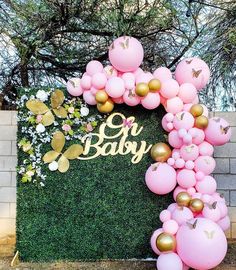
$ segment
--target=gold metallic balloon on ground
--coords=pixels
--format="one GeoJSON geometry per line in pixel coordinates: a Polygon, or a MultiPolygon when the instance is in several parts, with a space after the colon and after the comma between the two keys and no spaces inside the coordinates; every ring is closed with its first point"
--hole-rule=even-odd
{"type": "Polygon", "coordinates": [[[160,250],[162,252],[174,251],[176,248],[176,240],[174,236],[170,234],[166,233],[162,233],[157,237],[156,241],[156,245],[159,251],[160,250]]]}
{"type": "Polygon", "coordinates": [[[195,198],[196,199],[192,199],[190,202],[189,206],[190,210],[194,213],[201,213],[202,209],[203,211],[204,205],[204,204],[202,200],[195,198]]]}
{"type": "Polygon", "coordinates": [[[190,109],[190,113],[195,117],[199,117],[198,116],[202,115],[203,111],[203,107],[201,105],[197,104],[193,105],[190,109]]]}
{"type": "Polygon", "coordinates": [[[109,98],[105,103],[98,103],[97,106],[98,111],[102,113],[109,113],[113,110],[114,106],[114,105],[113,101],[109,98]]]}
{"type": "Polygon", "coordinates": [[[136,86],[136,87],[135,91],[138,96],[142,97],[146,96],[149,92],[149,88],[147,83],[138,83],[136,86]]]}
{"type": "Polygon", "coordinates": [[[188,207],[191,200],[191,196],[186,192],[182,192],[178,193],[178,194],[176,198],[176,202],[179,206],[183,206],[188,207]]]}
{"type": "Polygon", "coordinates": [[[167,159],[171,156],[171,152],[172,153],[170,148],[167,144],[163,143],[158,143],[154,145],[153,145],[151,149],[151,156],[153,159],[154,160],[158,162],[163,162],[167,161],[167,159]]]}
{"type": "Polygon", "coordinates": [[[200,116],[198,116],[195,120],[195,127],[199,128],[200,129],[204,129],[208,126],[208,122],[209,122],[207,117],[202,115],[200,116]]]}
{"type": "Polygon", "coordinates": [[[99,103],[105,103],[108,99],[109,98],[107,93],[103,90],[98,90],[95,96],[96,101],[99,103]]]}
{"type": "Polygon", "coordinates": [[[150,91],[153,92],[159,91],[161,88],[161,82],[157,79],[154,79],[150,80],[148,84],[149,88],[150,91]]]}

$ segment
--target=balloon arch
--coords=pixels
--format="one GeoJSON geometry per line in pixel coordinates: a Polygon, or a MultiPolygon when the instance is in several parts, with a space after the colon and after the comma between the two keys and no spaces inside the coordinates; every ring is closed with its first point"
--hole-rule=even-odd
{"type": "Polygon", "coordinates": [[[139,67],[142,63],[144,54],[142,45],[136,38],[123,36],[116,39],[109,48],[109,58],[111,65],[104,67],[99,61],[92,61],[87,64],[86,71],[81,78],[72,78],[67,83],[67,91],[74,96],[82,95],[85,102],[90,105],[97,105],[98,112],[107,113],[112,111],[115,103],[124,103],[130,106],[140,105],[149,110],[153,110],[161,104],[166,108],[166,113],[162,120],[162,126],[168,133],[168,145],[164,143],[156,143],[151,150],[151,155],[156,163],[150,165],[145,176],[146,184],[151,191],[158,195],[163,195],[173,191],[174,203],[160,213],[160,219],[163,223],[162,227],[154,231],[151,237],[151,246],[154,252],[158,255],[157,270],[185,270],[191,268],[205,270],[216,267],[225,257],[227,250],[227,242],[224,232],[231,225],[225,200],[216,190],[217,186],[215,179],[210,175],[215,167],[215,161],[213,157],[214,146],[223,145],[229,141],[231,134],[231,129],[228,123],[222,118],[214,117],[209,119],[206,106],[200,105],[197,93],[206,86],[210,77],[210,71],[208,66],[203,60],[194,57],[182,60],[177,66],[174,74],[165,67],[159,67],[153,73],[144,71],[139,67]]]}

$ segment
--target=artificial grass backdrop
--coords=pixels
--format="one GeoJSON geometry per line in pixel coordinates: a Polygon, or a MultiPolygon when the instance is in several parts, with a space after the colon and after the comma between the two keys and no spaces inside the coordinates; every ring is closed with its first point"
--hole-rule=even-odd
{"type": "MultiPolygon", "coordinates": [[[[149,242],[152,231],[160,226],[158,215],[171,201],[171,195],[165,196],[157,196],[150,192],[144,183],[144,176],[147,168],[153,162],[147,153],[138,164],[131,164],[132,155],[122,155],[100,157],[86,161],[76,160],[70,161],[70,168],[67,173],[52,172],[45,166],[45,171],[47,175],[46,186],[41,189],[30,183],[23,184],[18,181],[17,202],[17,248],[20,252],[21,258],[25,261],[50,261],[59,259],[66,260],[87,260],[140,258],[155,257],[151,250],[149,242]]],[[[144,140],[149,144],[165,141],[164,132],[161,126],[161,120],[165,110],[161,107],[154,111],[148,111],[140,107],[116,106],[115,110],[123,113],[126,117],[135,116],[138,124],[145,127],[138,137],[129,136],[128,141],[138,141],[144,140]]],[[[19,163],[24,158],[22,152],[19,150],[19,163]]],[[[44,146],[45,153],[51,149],[50,144],[44,146]]],[[[18,131],[18,142],[21,138],[22,134],[18,131]]]]}

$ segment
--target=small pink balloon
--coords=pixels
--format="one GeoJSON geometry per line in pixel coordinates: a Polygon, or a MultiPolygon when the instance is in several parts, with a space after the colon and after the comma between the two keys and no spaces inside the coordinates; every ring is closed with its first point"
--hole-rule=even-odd
{"type": "Polygon", "coordinates": [[[70,94],[70,95],[74,96],[78,96],[82,95],[83,91],[82,87],[81,86],[81,80],[78,78],[72,78],[68,80],[67,85],[67,90],[70,94]]]}
{"type": "Polygon", "coordinates": [[[204,131],[201,129],[194,127],[195,128],[191,128],[189,131],[189,132],[192,136],[193,139],[192,140],[193,143],[197,145],[201,144],[204,141],[205,135],[204,131]]]}
{"type": "Polygon", "coordinates": [[[158,93],[154,93],[150,92],[142,99],[141,98],[141,103],[143,107],[149,110],[152,110],[156,108],[160,105],[160,97],[158,93]]]}
{"type": "Polygon", "coordinates": [[[181,158],[177,158],[179,159],[176,159],[175,163],[175,167],[178,168],[183,168],[185,165],[185,161],[181,158]]]}
{"type": "Polygon", "coordinates": [[[195,86],[193,84],[189,83],[185,83],[181,85],[180,86],[178,95],[184,103],[189,103],[193,102],[197,95],[197,90],[195,86]]]}
{"type": "Polygon", "coordinates": [[[211,220],[215,222],[218,222],[220,219],[220,215],[221,217],[220,211],[217,205],[214,207],[210,206],[212,205],[205,204],[204,209],[203,207],[202,213],[203,217],[204,217],[211,220]]]}
{"type": "Polygon", "coordinates": [[[177,222],[175,220],[171,219],[169,220],[164,222],[163,225],[163,231],[170,234],[175,235],[177,233],[179,226],[177,222]]]}
{"type": "Polygon", "coordinates": [[[168,68],[164,67],[160,67],[156,69],[153,74],[155,78],[161,81],[162,84],[164,81],[172,79],[172,74],[170,70],[168,68]]]}
{"type": "Polygon", "coordinates": [[[185,135],[183,139],[184,144],[188,145],[192,144],[192,137],[189,133],[185,135]]]}
{"type": "Polygon", "coordinates": [[[180,148],[183,144],[183,142],[181,138],[179,138],[178,133],[176,130],[174,130],[170,132],[168,136],[168,141],[171,146],[175,148],[180,148]]]}
{"type": "Polygon", "coordinates": [[[199,146],[199,154],[203,156],[212,156],[214,151],[214,147],[209,143],[205,141],[203,141],[199,146]]]}
{"type": "Polygon", "coordinates": [[[173,193],[173,197],[176,202],[176,199],[177,195],[181,192],[186,192],[186,189],[183,188],[179,186],[177,186],[174,191],[173,193]]]}
{"type": "Polygon", "coordinates": [[[145,175],[145,180],[148,187],[152,192],[161,195],[166,194],[170,192],[175,188],[176,184],[176,171],[171,166],[166,163],[155,163],[150,166],[147,171],[145,175]]]}
{"type": "Polygon", "coordinates": [[[123,96],[123,99],[126,104],[130,106],[135,106],[139,104],[140,102],[140,96],[139,98],[133,90],[126,90],[123,96]]]}
{"type": "Polygon", "coordinates": [[[174,119],[174,115],[172,113],[168,113],[165,115],[166,117],[167,122],[172,122],[174,119]]]}
{"type": "Polygon", "coordinates": [[[197,147],[195,144],[190,144],[192,145],[183,145],[180,149],[180,154],[182,158],[186,161],[191,160],[193,161],[197,159],[199,155],[198,145],[197,147]]]}
{"type": "Polygon", "coordinates": [[[124,82],[121,78],[115,77],[113,77],[109,79],[106,84],[106,88],[105,88],[108,95],[113,98],[117,98],[122,97],[125,91],[125,87],[124,82]]]}
{"type": "Polygon", "coordinates": [[[141,73],[145,73],[144,72],[141,68],[138,68],[138,69],[133,72],[133,73],[135,77],[135,80],[141,73]]]}
{"type": "Polygon", "coordinates": [[[172,219],[174,219],[178,224],[180,226],[186,222],[194,217],[192,212],[189,208],[185,207],[178,207],[173,211],[172,215],[172,219]]]}
{"type": "Polygon", "coordinates": [[[136,38],[123,36],[116,39],[113,42],[109,49],[109,59],[112,65],[113,66],[118,70],[124,72],[128,72],[137,70],[143,60],[143,57],[144,53],[143,48],[141,44],[136,38]]]}
{"type": "Polygon", "coordinates": [[[189,112],[193,104],[194,103],[186,103],[188,104],[184,104],[183,109],[183,111],[185,111],[189,112]]]}
{"type": "Polygon", "coordinates": [[[116,77],[118,76],[118,72],[113,66],[109,65],[105,67],[104,66],[103,73],[106,75],[107,79],[108,79],[112,77],[116,77]]]}
{"type": "Polygon", "coordinates": [[[136,75],[136,84],[141,83],[149,83],[149,81],[153,79],[153,75],[149,72],[142,72],[144,73],[140,73],[137,77],[136,75]]]}
{"type": "Polygon", "coordinates": [[[83,94],[83,98],[86,103],[90,105],[96,105],[97,103],[95,97],[91,92],[92,91],[85,91],[83,94]]]}
{"type": "Polygon", "coordinates": [[[171,166],[173,166],[175,163],[175,159],[173,158],[169,158],[167,161],[167,163],[171,166]]]}
{"type": "Polygon", "coordinates": [[[125,80],[124,81],[125,87],[127,90],[131,90],[135,88],[135,81],[134,81],[131,79],[127,79],[125,80]]]}
{"type": "Polygon", "coordinates": [[[158,255],[162,254],[161,253],[161,251],[157,248],[156,243],[157,238],[162,232],[163,234],[163,230],[164,229],[160,228],[156,230],[155,230],[152,235],[150,241],[151,247],[155,254],[156,253],[158,255]]]}
{"type": "Polygon", "coordinates": [[[99,61],[93,60],[89,62],[86,67],[86,72],[89,76],[93,76],[95,74],[103,71],[103,66],[99,61]]]}
{"type": "Polygon", "coordinates": [[[217,223],[221,228],[223,231],[227,231],[230,227],[230,220],[229,216],[225,216],[224,218],[220,219],[217,223]]]}
{"type": "Polygon", "coordinates": [[[81,79],[81,87],[85,90],[90,90],[91,86],[92,86],[91,81],[92,81],[91,76],[90,76],[86,74],[84,74],[81,79]]]}
{"type": "Polygon", "coordinates": [[[111,99],[115,102],[113,103],[120,104],[124,103],[123,97],[119,97],[117,98],[113,98],[111,99]]]}
{"type": "Polygon", "coordinates": [[[180,186],[186,189],[190,188],[191,187],[195,186],[196,182],[195,173],[193,170],[184,169],[177,171],[177,181],[180,186]]]}
{"type": "Polygon", "coordinates": [[[169,122],[167,119],[167,113],[162,119],[162,126],[164,129],[165,130],[169,132],[173,129],[172,127],[173,125],[170,120],[169,122]],[[167,124],[172,124],[171,127],[167,124]]]}
{"type": "Polygon", "coordinates": [[[196,190],[201,193],[204,194],[210,194],[210,195],[214,193],[215,191],[216,193],[217,184],[215,180],[212,176],[206,175],[208,176],[205,176],[202,180],[197,182],[196,186],[196,190]]]}
{"type": "Polygon", "coordinates": [[[179,91],[179,86],[178,82],[173,79],[168,79],[170,80],[165,81],[161,84],[161,88],[160,92],[162,96],[169,99],[170,98],[176,97],[179,91]]]}
{"type": "Polygon", "coordinates": [[[106,85],[107,79],[106,75],[104,73],[100,72],[99,73],[95,73],[92,77],[92,84],[95,88],[100,89],[104,89],[106,85]]]}
{"type": "Polygon", "coordinates": [[[182,129],[188,130],[192,128],[194,126],[194,122],[195,120],[193,116],[188,112],[180,112],[175,115],[173,122],[175,129],[179,130],[182,129]]]}
{"type": "Polygon", "coordinates": [[[201,200],[205,203],[210,203],[211,201],[211,195],[207,194],[203,194],[201,199],[203,199],[201,200]]]}
{"type": "Polygon", "coordinates": [[[174,97],[169,99],[168,99],[166,103],[166,111],[171,113],[175,114],[181,111],[182,111],[183,107],[183,101],[178,97],[174,97]]]}
{"type": "Polygon", "coordinates": [[[197,192],[192,195],[192,199],[201,199],[202,198],[202,194],[198,192],[197,192]]]}
{"type": "Polygon", "coordinates": [[[194,168],[194,162],[190,160],[189,160],[185,162],[185,168],[191,170],[195,169],[194,168]]]}
{"type": "Polygon", "coordinates": [[[188,265],[187,267],[187,265],[183,263],[183,270],[189,270],[190,269],[188,265]]]}
{"type": "Polygon", "coordinates": [[[175,253],[169,253],[165,254],[162,254],[158,257],[156,265],[158,270],[182,270],[183,268],[183,264],[179,256],[175,253]]]}
{"type": "Polygon", "coordinates": [[[196,176],[196,180],[199,181],[201,181],[205,176],[205,174],[201,171],[197,171],[195,175],[196,176]]]}
{"type": "Polygon", "coordinates": [[[159,216],[159,217],[162,223],[163,221],[163,223],[171,219],[171,212],[168,210],[163,210],[163,212],[162,210],[159,216]]]}
{"type": "Polygon", "coordinates": [[[96,88],[92,86],[90,90],[91,93],[94,97],[98,91],[98,89],[96,89],[96,88]]]}
{"type": "Polygon", "coordinates": [[[187,192],[190,193],[188,194],[192,196],[193,195],[196,193],[196,189],[193,187],[191,187],[187,189],[187,192]]]}
{"type": "Polygon", "coordinates": [[[173,203],[169,205],[167,209],[169,211],[172,213],[173,213],[173,211],[179,206],[175,203],[173,203]]]}
{"type": "Polygon", "coordinates": [[[215,160],[210,156],[199,156],[195,161],[195,168],[194,168],[196,172],[200,171],[204,173],[205,175],[209,175],[210,174],[214,171],[216,164],[215,160]]]}
{"type": "Polygon", "coordinates": [[[196,88],[199,91],[206,86],[209,80],[210,76],[210,70],[207,64],[202,60],[194,57],[195,58],[188,58],[181,61],[177,66],[175,72],[175,77],[176,79],[179,83],[181,85],[185,83],[189,83],[193,84],[196,88]]]}
{"type": "Polygon", "coordinates": [[[173,127],[173,123],[169,123],[171,122],[167,123],[166,127],[167,125],[167,127],[170,131],[173,130],[174,126],[173,127]]]}

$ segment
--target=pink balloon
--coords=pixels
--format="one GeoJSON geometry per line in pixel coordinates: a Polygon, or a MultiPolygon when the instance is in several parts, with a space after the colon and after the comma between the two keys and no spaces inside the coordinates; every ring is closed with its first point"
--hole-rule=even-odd
{"type": "Polygon", "coordinates": [[[117,98],[121,97],[124,93],[125,91],[125,87],[124,82],[121,78],[117,77],[112,77],[107,81],[106,88],[105,88],[108,95],[113,98],[117,98]]]}
{"type": "Polygon", "coordinates": [[[126,90],[123,96],[123,99],[126,104],[130,106],[135,106],[139,104],[140,102],[140,97],[137,96],[135,92],[136,91],[131,90],[127,91],[129,90],[126,90]]]}
{"type": "Polygon", "coordinates": [[[175,163],[175,167],[178,168],[183,168],[185,165],[185,161],[181,158],[177,158],[179,159],[176,159],[175,163]]]}
{"type": "Polygon", "coordinates": [[[172,79],[172,74],[170,70],[168,68],[164,67],[160,67],[156,69],[153,74],[155,78],[161,81],[162,84],[164,81],[172,79]]]}
{"type": "Polygon", "coordinates": [[[178,94],[179,90],[179,86],[178,82],[173,79],[170,79],[165,81],[161,84],[161,88],[160,92],[162,96],[169,99],[169,98],[173,98],[174,97],[178,94]]]}
{"type": "Polygon", "coordinates": [[[213,146],[209,143],[205,141],[204,141],[198,146],[199,148],[199,154],[203,156],[212,156],[214,151],[214,150],[213,146]]]}
{"type": "Polygon", "coordinates": [[[167,163],[171,166],[173,166],[175,163],[175,159],[173,158],[169,158],[167,161],[167,163]]]}
{"type": "Polygon", "coordinates": [[[122,76],[123,81],[124,80],[125,87],[127,90],[131,90],[134,89],[135,85],[135,77],[133,73],[129,72],[126,72],[128,73],[124,73],[122,76]]]}
{"type": "Polygon", "coordinates": [[[195,89],[200,90],[206,86],[209,80],[210,76],[210,71],[208,65],[202,60],[198,58],[187,58],[180,62],[177,66],[175,72],[175,77],[176,79],[179,83],[181,85],[184,83],[190,83],[192,84],[197,88],[195,89]]]}
{"type": "Polygon", "coordinates": [[[156,240],[158,236],[162,233],[163,233],[163,229],[162,228],[158,228],[160,229],[155,230],[152,235],[150,241],[151,247],[155,254],[156,253],[158,255],[162,254],[161,253],[161,250],[160,252],[156,245],[156,240]]]}
{"type": "Polygon", "coordinates": [[[97,88],[96,90],[96,88],[92,86],[90,90],[91,94],[94,96],[95,96],[98,90],[97,88]]]}
{"type": "Polygon", "coordinates": [[[202,213],[203,217],[204,217],[211,220],[215,222],[218,222],[220,219],[221,214],[219,209],[217,205],[214,207],[210,206],[212,205],[205,204],[204,209],[203,207],[202,213]]]}
{"type": "Polygon", "coordinates": [[[127,72],[134,71],[139,67],[142,62],[144,53],[143,48],[140,42],[136,39],[132,37],[128,37],[124,36],[116,39],[113,42],[109,49],[109,59],[112,65],[118,70],[123,72],[127,72]]]}
{"type": "Polygon", "coordinates": [[[215,180],[212,176],[211,176],[208,175],[204,177],[203,180],[197,182],[196,186],[196,190],[201,193],[204,194],[210,194],[210,195],[214,193],[215,191],[216,193],[217,184],[215,180]]]}
{"type": "Polygon", "coordinates": [[[118,72],[115,68],[110,65],[109,65],[105,67],[104,67],[103,71],[106,76],[108,79],[112,77],[116,77],[118,76],[118,72]]]}
{"type": "Polygon", "coordinates": [[[230,227],[230,220],[229,216],[225,216],[225,217],[218,221],[217,223],[221,228],[223,231],[227,231],[230,227]]]}
{"type": "Polygon", "coordinates": [[[82,95],[83,91],[82,87],[81,86],[81,80],[78,78],[72,78],[68,80],[67,85],[67,90],[70,94],[70,95],[74,96],[78,96],[82,95]]]}
{"type": "Polygon", "coordinates": [[[221,228],[214,222],[208,219],[202,218],[196,218],[198,219],[193,219],[188,223],[193,224],[197,220],[195,228],[191,228],[188,224],[183,224],[178,230],[176,239],[178,244],[177,249],[178,254],[185,264],[189,265],[191,268],[204,270],[211,269],[215,267],[222,262],[226,254],[227,250],[227,241],[225,236],[221,228]]]}
{"type": "Polygon", "coordinates": [[[175,235],[177,233],[179,226],[177,222],[175,220],[171,219],[169,220],[164,222],[163,225],[163,231],[170,234],[175,235]]]}
{"type": "Polygon", "coordinates": [[[168,210],[163,210],[163,212],[162,210],[159,216],[159,219],[160,217],[161,222],[165,222],[171,219],[171,212],[168,210]]]}
{"type": "Polygon", "coordinates": [[[195,120],[193,116],[188,112],[180,112],[175,115],[173,122],[175,129],[179,130],[182,129],[188,130],[192,128],[194,126],[194,122],[195,120]]]}
{"type": "Polygon", "coordinates": [[[193,195],[196,193],[196,189],[193,187],[191,187],[187,189],[187,192],[190,193],[188,194],[192,196],[193,195]]]}
{"type": "Polygon", "coordinates": [[[117,98],[113,98],[111,99],[115,102],[113,103],[120,104],[124,103],[123,97],[119,97],[117,98]]]}
{"type": "Polygon", "coordinates": [[[183,224],[194,217],[192,212],[189,208],[185,207],[178,207],[173,211],[172,215],[172,219],[173,219],[177,222],[179,226],[183,224]]]}
{"type": "Polygon", "coordinates": [[[210,203],[211,201],[211,195],[207,194],[203,194],[201,198],[204,203],[210,203]]]}
{"type": "Polygon", "coordinates": [[[191,170],[195,169],[194,168],[194,162],[190,160],[189,160],[185,162],[185,168],[191,170]]]}
{"type": "Polygon", "coordinates": [[[183,142],[181,138],[179,138],[178,132],[175,130],[174,130],[170,132],[168,136],[168,141],[171,146],[175,148],[180,148],[183,144],[183,142]]]}
{"type": "Polygon", "coordinates": [[[191,187],[195,186],[196,182],[195,173],[193,170],[184,169],[177,171],[177,181],[180,186],[187,189],[191,187]]]}
{"type": "Polygon", "coordinates": [[[166,254],[162,254],[158,257],[156,266],[158,270],[183,270],[183,264],[179,256],[175,253],[168,253],[166,254]]]}
{"type": "Polygon", "coordinates": [[[193,104],[194,103],[186,103],[188,104],[184,104],[183,110],[189,112],[193,104]]]}
{"type": "Polygon", "coordinates": [[[194,198],[198,199],[201,199],[202,198],[202,194],[197,192],[192,195],[192,199],[196,199],[194,198]]]}
{"type": "Polygon", "coordinates": [[[209,175],[210,174],[214,171],[216,164],[215,160],[210,156],[199,156],[195,161],[195,166],[194,168],[196,172],[200,171],[204,173],[205,175],[209,175]]]}
{"type": "Polygon", "coordinates": [[[192,127],[189,131],[189,133],[192,137],[192,142],[197,145],[201,144],[204,141],[205,135],[204,131],[201,129],[199,129],[195,127],[193,129],[192,127]]]}
{"type": "Polygon", "coordinates": [[[182,111],[183,107],[183,101],[178,97],[174,97],[172,98],[167,100],[166,105],[166,111],[171,113],[175,114],[181,111],[182,111]]]}
{"type": "Polygon", "coordinates": [[[141,103],[143,107],[150,110],[154,109],[158,107],[160,103],[160,97],[158,93],[154,93],[150,92],[145,97],[141,99],[141,103]]]}
{"type": "Polygon", "coordinates": [[[183,188],[179,186],[177,186],[174,191],[173,193],[173,197],[176,202],[176,199],[177,195],[181,192],[186,192],[186,189],[183,188]]]}
{"type": "Polygon", "coordinates": [[[217,201],[217,205],[220,211],[220,215],[221,213],[220,217],[221,219],[225,217],[225,215],[226,217],[228,213],[228,209],[225,203],[226,202],[217,201]]]}
{"type": "Polygon", "coordinates": [[[227,121],[222,118],[216,117],[209,119],[209,122],[207,128],[203,131],[205,131],[206,141],[213,145],[218,146],[222,145],[226,143],[230,140],[231,134],[231,128],[227,121]]]}
{"type": "Polygon", "coordinates": [[[81,79],[81,86],[84,90],[88,90],[90,89],[92,84],[91,83],[91,76],[90,76],[86,74],[84,74],[81,79]]]}
{"type": "Polygon", "coordinates": [[[172,213],[173,213],[173,211],[179,206],[175,203],[173,203],[169,205],[167,209],[169,211],[172,213]]]}
{"type": "Polygon", "coordinates": [[[100,72],[101,73],[95,73],[92,77],[92,84],[95,88],[100,89],[104,89],[106,85],[107,79],[106,75],[104,73],[100,72]]]}
{"type": "Polygon", "coordinates": [[[83,94],[83,98],[86,103],[90,105],[96,105],[97,103],[95,97],[91,92],[92,91],[85,91],[83,94]]]}
{"type": "Polygon", "coordinates": [[[180,149],[180,154],[182,158],[186,161],[191,160],[193,161],[197,159],[199,155],[199,151],[197,146],[194,144],[193,144],[186,146],[187,145],[183,145],[180,149]]]}
{"type": "Polygon", "coordinates": [[[166,194],[170,192],[175,188],[176,184],[176,173],[175,169],[174,169],[166,163],[155,163],[150,166],[147,171],[145,176],[145,180],[148,187],[152,192],[161,195],[166,194]]]}
{"type": "Polygon", "coordinates": [[[168,113],[162,118],[162,126],[166,131],[170,132],[173,129],[173,124],[172,124],[172,121],[173,121],[174,118],[174,115],[169,113],[168,113]],[[173,120],[171,116],[173,116],[173,120]],[[170,120],[171,118],[172,120],[170,120]],[[171,116],[170,115],[171,115],[171,116]],[[171,125],[170,125],[171,124],[171,125]]]}
{"type": "Polygon", "coordinates": [[[189,270],[189,266],[187,266],[187,265],[183,263],[183,270],[189,270]]]}
{"type": "Polygon", "coordinates": [[[203,114],[201,114],[205,116],[208,117],[209,113],[208,109],[207,108],[204,104],[200,104],[203,108],[203,114]]]}
{"type": "Polygon", "coordinates": [[[95,74],[103,71],[103,66],[99,61],[93,60],[89,62],[86,67],[86,71],[87,75],[92,76],[95,74]]]}
{"type": "Polygon", "coordinates": [[[195,86],[193,84],[189,83],[185,83],[181,85],[180,86],[178,95],[184,103],[189,103],[193,102],[194,98],[195,99],[197,95],[197,90],[195,86]]]}
{"type": "Polygon", "coordinates": [[[153,79],[153,75],[149,72],[142,72],[144,73],[140,73],[137,77],[136,75],[136,84],[141,83],[149,83],[149,81],[153,79]]]}

